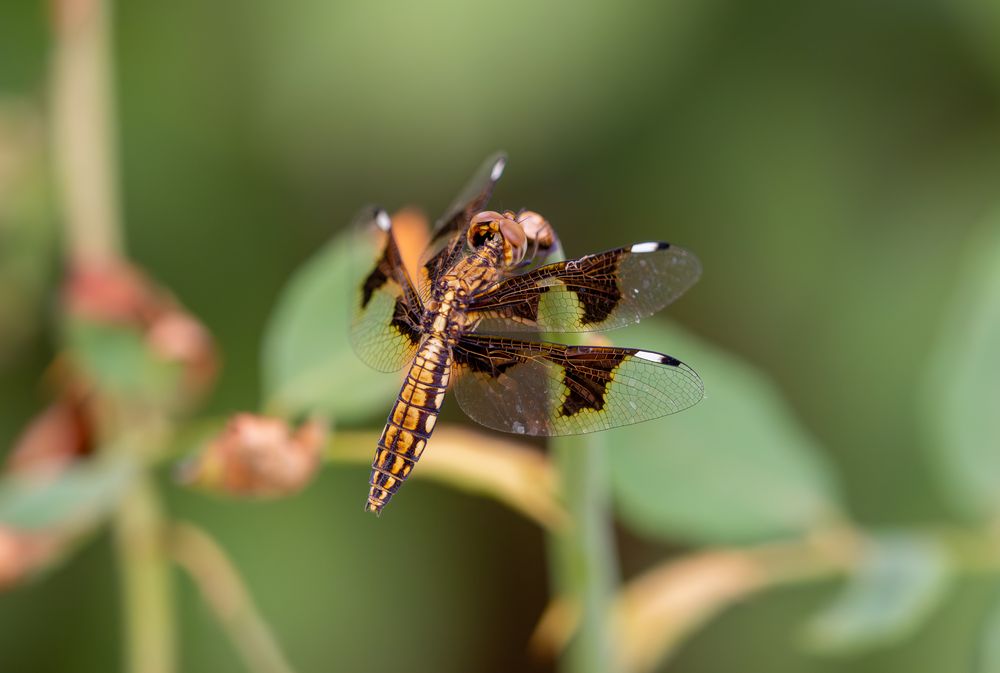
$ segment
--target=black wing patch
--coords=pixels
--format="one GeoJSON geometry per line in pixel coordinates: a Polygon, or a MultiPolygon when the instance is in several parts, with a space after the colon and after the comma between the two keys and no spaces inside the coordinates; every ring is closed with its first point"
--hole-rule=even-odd
{"type": "Polygon", "coordinates": [[[530,342],[475,334],[463,337],[454,349],[455,370],[458,374],[455,390],[459,404],[469,417],[490,428],[521,434],[551,436],[581,434],[649,420],[680,411],[698,402],[703,396],[703,383],[691,368],[671,356],[637,349],[530,342]]]}
{"type": "Polygon", "coordinates": [[[441,218],[436,223],[432,231],[430,244],[421,261],[421,292],[427,297],[431,284],[455,263],[465,248],[465,235],[470,219],[477,213],[484,209],[492,194],[495,185],[502,175],[507,161],[506,155],[501,152],[490,157],[479,167],[441,218]]]}
{"type": "Polygon", "coordinates": [[[393,232],[391,219],[383,209],[365,208],[355,220],[358,256],[376,260],[374,269],[359,261],[355,276],[357,280],[355,294],[352,300],[351,343],[358,356],[368,365],[380,371],[397,371],[410,361],[417,350],[422,334],[423,305],[405,270],[393,232]],[[362,250],[368,250],[372,255],[362,255],[362,250]]]}
{"type": "Polygon", "coordinates": [[[469,307],[470,315],[483,318],[480,327],[483,331],[518,332],[523,331],[578,332],[612,329],[636,322],[658,311],[675,300],[696,282],[701,272],[700,262],[692,253],[669,243],[639,243],[639,244],[551,264],[502,281],[472,300],[469,307]]]}

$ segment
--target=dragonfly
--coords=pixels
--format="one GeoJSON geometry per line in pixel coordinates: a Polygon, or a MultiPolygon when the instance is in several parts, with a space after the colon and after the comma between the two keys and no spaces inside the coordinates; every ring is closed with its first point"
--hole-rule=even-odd
{"type": "Polygon", "coordinates": [[[693,406],[703,398],[703,382],[693,369],[671,355],[634,348],[556,343],[546,340],[547,335],[609,330],[635,323],[673,302],[695,283],[701,274],[701,264],[693,253],[665,242],[642,242],[573,259],[562,259],[560,242],[551,224],[536,211],[484,211],[508,161],[502,152],[486,159],[431,231],[429,246],[412,274],[406,268],[391,218],[381,207],[364,208],[354,225],[371,254],[359,269],[351,321],[351,342],[359,358],[379,372],[407,371],[375,450],[365,510],[379,514],[415,468],[430,438],[449,389],[467,416],[490,429],[531,436],[556,436],[589,433],[663,417],[693,406]]]}

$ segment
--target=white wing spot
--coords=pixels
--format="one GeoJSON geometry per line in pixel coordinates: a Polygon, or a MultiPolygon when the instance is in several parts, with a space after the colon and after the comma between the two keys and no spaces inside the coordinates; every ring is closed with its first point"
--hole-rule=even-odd
{"type": "Polygon", "coordinates": [[[660,363],[664,363],[664,357],[660,354],[652,352],[642,351],[637,351],[634,355],[635,357],[646,360],[651,362],[660,363]]]}
{"type": "Polygon", "coordinates": [[[387,232],[391,229],[391,219],[386,211],[381,209],[376,212],[375,220],[376,224],[380,230],[387,232]]]}
{"type": "Polygon", "coordinates": [[[514,433],[519,434],[524,434],[526,430],[525,426],[521,422],[515,421],[512,425],[512,429],[514,433]]]}
{"type": "Polygon", "coordinates": [[[631,246],[631,252],[636,253],[644,253],[653,252],[660,249],[660,243],[656,242],[646,242],[642,243],[637,243],[631,246]]]}
{"type": "Polygon", "coordinates": [[[506,159],[501,157],[495,163],[491,171],[490,177],[493,182],[499,179],[505,169],[506,159]]]}

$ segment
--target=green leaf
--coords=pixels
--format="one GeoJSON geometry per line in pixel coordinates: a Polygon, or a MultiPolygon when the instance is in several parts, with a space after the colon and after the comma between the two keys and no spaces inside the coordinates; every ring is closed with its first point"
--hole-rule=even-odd
{"type": "Polygon", "coordinates": [[[931,539],[910,534],[896,533],[872,537],[857,570],[830,606],[811,620],[804,632],[806,646],[813,650],[828,653],[854,652],[895,643],[912,634],[932,612],[946,594],[950,577],[950,568],[947,553],[931,539]]]}
{"type": "Polygon", "coordinates": [[[111,511],[121,498],[136,472],[135,462],[123,454],[79,463],[69,467],[53,478],[10,474],[0,480],[0,524],[22,530],[35,530],[81,526],[98,521],[111,511]]]}
{"type": "Polygon", "coordinates": [[[125,326],[106,324],[76,319],[68,325],[67,338],[77,364],[83,369],[83,374],[103,392],[125,400],[164,404],[177,394],[183,372],[180,364],[161,359],[153,352],[140,332],[125,326]]]}
{"type": "Polygon", "coordinates": [[[610,431],[609,443],[615,497],[623,517],[631,526],[649,535],[694,542],[723,543],[798,534],[830,523],[841,516],[833,477],[814,442],[800,426],[774,386],[758,371],[672,325],[653,320],[614,335],[618,344],[664,352],[680,358],[695,369],[704,380],[706,396],[697,406],[667,418],[610,431]]]}
{"type": "Polygon", "coordinates": [[[322,413],[340,421],[366,419],[377,413],[385,413],[400,385],[399,376],[382,374],[367,367],[354,353],[349,341],[349,299],[357,289],[352,266],[357,264],[351,257],[362,253],[354,244],[353,232],[345,232],[332,241],[297,271],[280,298],[272,317],[265,337],[262,364],[267,408],[283,414],[322,413]]]}
{"type": "Polygon", "coordinates": [[[1000,601],[996,601],[988,612],[979,636],[979,647],[977,663],[973,670],[977,673],[1000,673],[1000,601]]]}
{"type": "Polygon", "coordinates": [[[939,467],[934,472],[954,506],[965,515],[975,518],[985,518],[1000,515],[1000,372],[1000,210],[970,242],[955,293],[952,312],[943,322],[944,329],[925,381],[924,398],[926,411],[924,415],[934,442],[931,448],[939,467]]]}

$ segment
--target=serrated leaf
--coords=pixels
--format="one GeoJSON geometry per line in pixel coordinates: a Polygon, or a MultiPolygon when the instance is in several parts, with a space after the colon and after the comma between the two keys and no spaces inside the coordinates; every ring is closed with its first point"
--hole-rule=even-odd
{"type": "Polygon", "coordinates": [[[362,253],[354,247],[353,232],[344,232],[329,243],[298,270],[284,291],[270,321],[263,348],[263,369],[265,396],[268,408],[284,414],[318,413],[328,415],[339,421],[368,418],[374,413],[385,413],[400,383],[399,376],[378,373],[367,367],[354,353],[349,341],[350,310],[347,304],[355,289],[356,281],[352,272],[352,256],[362,253]]]}
{"type": "Polygon", "coordinates": [[[856,571],[830,606],[811,620],[804,632],[806,645],[812,650],[829,653],[853,652],[893,644],[912,634],[932,612],[946,593],[950,576],[949,560],[945,551],[932,539],[909,534],[898,533],[878,536],[871,539],[856,571]]]}
{"type": "Polygon", "coordinates": [[[616,344],[666,352],[690,364],[703,378],[707,397],[694,407],[660,420],[612,430],[608,441],[615,496],[623,518],[636,529],[650,535],[696,542],[720,543],[794,535],[829,524],[841,515],[834,479],[814,441],[800,425],[772,383],[753,368],[673,326],[655,320],[614,334],[616,344]]]}
{"type": "Polygon", "coordinates": [[[944,329],[925,382],[925,418],[930,427],[935,458],[941,469],[934,471],[953,505],[966,516],[984,518],[1000,515],[1000,416],[997,412],[1000,408],[1000,210],[969,243],[950,316],[943,322],[944,329]]]}
{"type": "Polygon", "coordinates": [[[71,528],[98,520],[111,511],[124,494],[136,472],[135,462],[123,454],[79,463],[67,468],[54,477],[15,473],[5,476],[0,482],[0,525],[26,531],[56,528],[71,528]]]}

